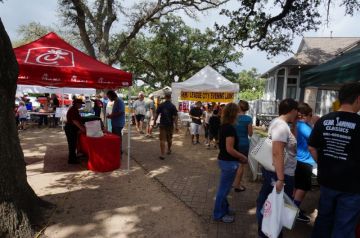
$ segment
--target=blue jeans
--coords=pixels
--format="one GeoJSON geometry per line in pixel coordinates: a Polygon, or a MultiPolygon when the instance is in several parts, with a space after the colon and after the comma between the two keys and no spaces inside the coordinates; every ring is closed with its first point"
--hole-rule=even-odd
{"type": "MultiPolygon", "coordinates": [[[[320,188],[320,197],[318,211],[318,215],[315,222],[312,235],[313,238],[355,238],[355,230],[360,214],[360,194],[342,192],[322,186],[320,188]]],[[[360,182],[358,181],[352,181],[355,182],[360,182]]]]}
{"type": "Polygon", "coordinates": [[[121,141],[120,144],[121,142],[120,146],[121,154],[123,153],[122,142],[122,133],[123,127],[112,127],[112,133],[118,135],[120,137],[121,141]]]}
{"type": "MultiPolygon", "coordinates": [[[[273,188],[272,182],[273,182],[277,181],[277,177],[275,172],[268,171],[262,168],[263,183],[256,202],[257,202],[256,213],[258,224],[258,229],[260,237],[267,237],[261,233],[261,228],[263,216],[261,212],[261,211],[266,200],[269,194],[272,192],[273,188]]],[[[294,186],[294,177],[292,176],[285,175],[285,182],[284,191],[291,199],[292,197],[294,186]]],[[[281,233],[280,236],[281,238],[281,233]]]]}
{"type": "Polygon", "coordinates": [[[122,138],[122,131],[123,127],[112,127],[112,133],[117,135],[121,137],[119,138],[122,138]]]}
{"type": "Polygon", "coordinates": [[[239,162],[237,161],[230,161],[218,160],[218,164],[221,170],[220,182],[219,185],[216,197],[215,205],[213,213],[213,216],[215,220],[219,220],[229,212],[229,204],[227,200],[227,196],[229,193],[232,187],[236,174],[237,168],[238,170],[239,162]]]}

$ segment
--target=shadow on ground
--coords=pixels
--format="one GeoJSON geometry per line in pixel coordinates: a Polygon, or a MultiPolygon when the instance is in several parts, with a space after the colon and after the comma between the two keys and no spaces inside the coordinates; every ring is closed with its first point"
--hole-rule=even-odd
{"type": "MultiPolygon", "coordinates": [[[[190,136],[184,133],[174,134],[173,153],[165,158],[163,161],[158,159],[159,153],[159,144],[157,134],[151,139],[145,137],[134,132],[132,148],[132,156],[150,175],[161,183],[176,197],[183,202],[190,208],[205,222],[207,231],[207,237],[240,237],[244,238],[249,237],[257,237],[256,206],[256,199],[262,182],[256,181],[252,181],[249,169],[247,167],[244,177],[245,192],[237,193],[231,191],[229,198],[230,207],[236,211],[236,221],[230,225],[212,221],[212,213],[219,177],[219,170],[217,166],[217,156],[218,150],[212,149],[208,150],[203,144],[193,145],[192,146],[190,136]]],[[[308,224],[297,223],[295,227],[292,231],[285,231],[286,237],[298,238],[309,237],[312,229],[312,223],[308,224]]],[[[302,207],[308,212],[316,214],[315,209],[317,205],[318,193],[316,186],[308,195],[302,207]]]]}

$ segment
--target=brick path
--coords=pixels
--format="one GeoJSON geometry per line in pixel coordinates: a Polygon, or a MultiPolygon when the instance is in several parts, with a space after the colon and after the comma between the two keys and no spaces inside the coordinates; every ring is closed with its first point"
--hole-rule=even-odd
{"type": "MultiPolygon", "coordinates": [[[[174,135],[173,153],[164,160],[159,160],[159,145],[157,133],[155,133],[154,138],[148,139],[134,131],[132,137],[132,158],[136,160],[153,178],[157,180],[175,196],[190,208],[203,220],[207,233],[206,237],[210,238],[215,237],[223,238],[230,237],[239,237],[243,238],[257,237],[257,226],[255,214],[256,199],[260,186],[260,182],[252,182],[247,175],[251,172],[247,170],[244,177],[244,184],[247,190],[240,193],[231,192],[229,198],[230,205],[236,212],[236,221],[230,225],[212,221],[212,213],[219,175],[219,170],[217,166],[217,150],[207,150],[204,145],[192,145],[190,142],[190,136],[183,133],[174,135]]],[[[285,237],[298,238],[309,237],[312,225],[297,223],[293,231],[285,231],[285,237]]],[[[315,191],[311,191],[308,195],[304,203],[304,207],[308,212],[313,211],[316,207],[318,192],[315,187],[315,191]]]]}

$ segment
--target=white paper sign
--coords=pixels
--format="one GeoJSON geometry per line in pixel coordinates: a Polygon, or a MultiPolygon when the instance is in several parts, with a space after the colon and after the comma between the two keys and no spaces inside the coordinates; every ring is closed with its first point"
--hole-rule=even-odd
{"type": "Polygon", "coordinates": [[[85,122],[86,131],[86,135],[89,137],[102,137],[103,135],[103,133],[101,129],[101,124],[100,120],[93,120],[95,121],[91,121],[85,122]]]}
{"type": "Polygon", "coordinates": [[[308,87],[310,88],[305,88],[304,98],[304,102],[308,104],[309,104],[310,107],[315,111],[317,95],[318,88],[314,87],[308,87]]]}

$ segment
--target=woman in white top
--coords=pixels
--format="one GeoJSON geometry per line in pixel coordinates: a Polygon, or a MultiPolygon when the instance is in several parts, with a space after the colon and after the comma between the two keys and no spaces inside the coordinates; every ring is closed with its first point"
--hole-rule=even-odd
{"type": "Polygon", "coordinates": [[[268,196],[273,191],[273,183],[279,193],[284,187],[284,192],[290,197],[292,197],[294,186],[294,175],[296,167],[296,138],[292,133],[289,124],[295,124],[298,113],[298,103],[293,99],[288,98],[281,101],[279,105],[279,116],[272,121],[269,128],[269,136],[272,141],[272,156],[273,164],[275,168],[275,172],[269,171],[264,169],[262,170],[263,178],[263,183],[257,199],[257,208],[256,212],[258,223],[258,233],[259,237],[267,237],[261,230],[262,220],[263,216],[261,211],[268,196]]]}

